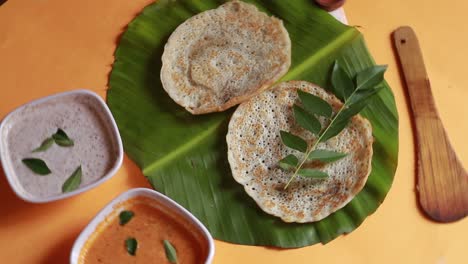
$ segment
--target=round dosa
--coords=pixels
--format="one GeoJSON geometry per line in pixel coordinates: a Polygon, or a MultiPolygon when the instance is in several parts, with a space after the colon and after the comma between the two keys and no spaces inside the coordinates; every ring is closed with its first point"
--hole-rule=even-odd
{"type": "Polygon", "coordinates": [[[291,59],[291,45],[288,33],[284,27],[282,21],[259,11],[255,6],[238,1],[230,1],[217,8],[203,12],[188,19],[173,32],[166,44],[162,58],[161,80],[165,90],[173,100],[193,114],[200,114],[212,112],[223,111],[249,98],[267,88],[287,72],[289,68],[291,59]]]}
{"type": "MultiPolygon", "coordinates": [[[[245,191],[250,195],[265,212],[279,217],[286,222],[311,222],[320,220],[346,205],[364,186],[371,169],[373,136],[370,123],[359,115],[354,116],[346,128],[337,136],[325,142],[319,144],[317,148],[336,151],[349,154],[342,159],[335,162],[326,164],[308,161],[303,168],[316,168],[328,173],[329,177],[325,179],[318,179],[306,178],[297,176],[285,191],[284,187],[293,173],[282,169],[278,167],[278,161],[290,154],[295,154],[300,160],[305,155],[283,145],[280,136],[280,130],[288,131],[305,139],[310,146],[316,138],[312,133],[301,128],[294,120],[292,108],[293,104],[298,103],[297,88],[326,100],[332,107],[335,113],[343,104],[333,95],[328,93],[323,89],[313,84],[301,80],[281,83],[270,89],[241,104],[234,113],[230,121],[227,137],[228,151],[228,158],[234,179],[244,186],[245,191]]],[[[321,117],[322,126],[327,122],[321,117]]]]}

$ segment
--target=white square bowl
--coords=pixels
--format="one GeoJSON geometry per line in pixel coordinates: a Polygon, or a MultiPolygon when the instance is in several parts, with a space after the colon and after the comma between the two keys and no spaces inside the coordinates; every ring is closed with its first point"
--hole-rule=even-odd
{"type": "Polygon", "coordinates": [[[131,189],[123,193],[114,199],[101,210],[91,221],[79,235],[72,248],[70,259],[70,264],[78,264],[79,260],[80,254],[86,242],[96,230],[98,226],[106,220],[116,210],[123,210],[123,207],[118,207],[124,202],[134,197],[141,196],[147,197],[154,200],[164,208],[175,213],[177,215],[182,217],[198,230],[195,231],[200,234],[203,238],[205,245],[203,245],[207,250],[207,255],[204,264],[210,264],[213,258],[215,249],[213,239],[211,235],[204,225],[194,216],[184,208],[169,198],[153,190],[145,188],[134,188],[136,189],[131,189]]]}
{"type": "Polygon", "coordinates": [[[122,143],[118,129],[114,119],[108,107],[100,96],[88,90],[75,90],[45,97],[28,103],[17,108],[6,116],[0,125],[0,160],[7,179],[11,187],[18,197],[26,201],[34,203],[44,203],[63,199],[89,190],[97,186],[112,177],[121,165],[123,158],[123,148],[122,143]],[[14,133],[10,130],[16,122],[38,122],[33,117],[37,108],[42,107],[47,107],[53,104],[57,107],[53,109],[61,109],[60,106],[65,104],[69,99],[74,100],[86,100],[92,107],[94,112],[106,128],[106,133],[112,145],[111,159],[111,163],[105,171],[105,174],[97,180],[89,183],[73,191],[49,196],[41,196],[32,194],[26,190],[18,179],[18,174],[14,169],[12,159],[7,142],[8,133],[14,133]]]}

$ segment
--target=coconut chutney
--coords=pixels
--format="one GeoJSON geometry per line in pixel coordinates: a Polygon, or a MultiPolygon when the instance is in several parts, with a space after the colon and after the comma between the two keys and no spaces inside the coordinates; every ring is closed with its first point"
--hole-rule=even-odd
{"type": "Polygon", "coordinates": [[[120,139],[111,128],[112,118],[107,112],[103,103],[96,95],[86,91],[78,91],[54,96],[39,100],[24,106],[13,112],[6,118],[0,132],[1,136],[3,167],[9,177],[10,184],[20,196],[30,200],[43,200],[49,197],[54,197],[62,194],[62,185],[78,166],[82,166],[82,174],[80,188],[90,185],[104,177],[120,163],[119,145],[120,139]],[[65,147],[54,144],[44,152],[32,152],[47,138],[51,137],[58,129],[62,129],[75,144],[71,147],[65,147]],[[35,173],[21,162],[26,158],[37,158],[43,160],[51,170],[50,174],[43,176],[35,173]]]}

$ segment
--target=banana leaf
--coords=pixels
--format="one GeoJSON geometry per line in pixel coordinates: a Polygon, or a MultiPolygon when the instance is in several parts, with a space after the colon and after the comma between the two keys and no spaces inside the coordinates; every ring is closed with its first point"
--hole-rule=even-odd
{"type": "MultiPolygon", "coordinates": [[[[146,7],[128,26],[121,38],[115,53],[115,59],[109,81],[108,102],[122,135],[125,151],[142,170],[154,188],[170,197],[189,210],[205,224],[215,238],[229,242],[247,245],[261,245],[288,248],[300,247],[317,243],[327,243],[342,234],[352,232],[382,203],[391,186],[397,164],[398,140],[398,118],[393,95],[387,84],[362,113],[372,123],[375,140],[373,147],[372,171],[363,190],[345,207],[319,222],[304,224],[284,223],[280,219],[264,213],[244,191],[241,185],[233,180],[227,159],[226,135],[228,122],[233,110],[221,113],[194,116],[173,102],[163,89],[160,80],[161,57],[165,43],[175,28],[189,17],[205,10],[215,8],[224,2],[212,0],[161,0],[146,7]]],[[[326,88],[331,87],[329,80],[332,64],[336,59],[351,75],[374,64],[360,32],[354,28],[341,24],[327,13],[314,5],[312,0],[278,1],[256,0],[251,2],[262,10],[283,20],[292,41],[292,66],[282,80],[308,80],[326,88]]]]}

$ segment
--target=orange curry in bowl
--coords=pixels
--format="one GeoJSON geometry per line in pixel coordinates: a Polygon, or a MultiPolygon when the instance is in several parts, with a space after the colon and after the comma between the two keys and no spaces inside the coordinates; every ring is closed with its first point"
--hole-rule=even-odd
{"type": "Polygon", "coordinates": [[[182,216],[155,200],[144,196],[136,196],[116,205],[113,211],[103,222],[99,224],[94,232],[85,243],[80,253],[79,264],[126,263],[172,263],[164,245],[165,240],[169,242],[176,251],[177,263],[190,264],[204,263],[207,257],[208,251],[206,240],[197,228],[182,216]],[[123,211],[127,214],[122,219],[123,211]],[[131,244],[126,240],[134,240],[131,244]]]}

